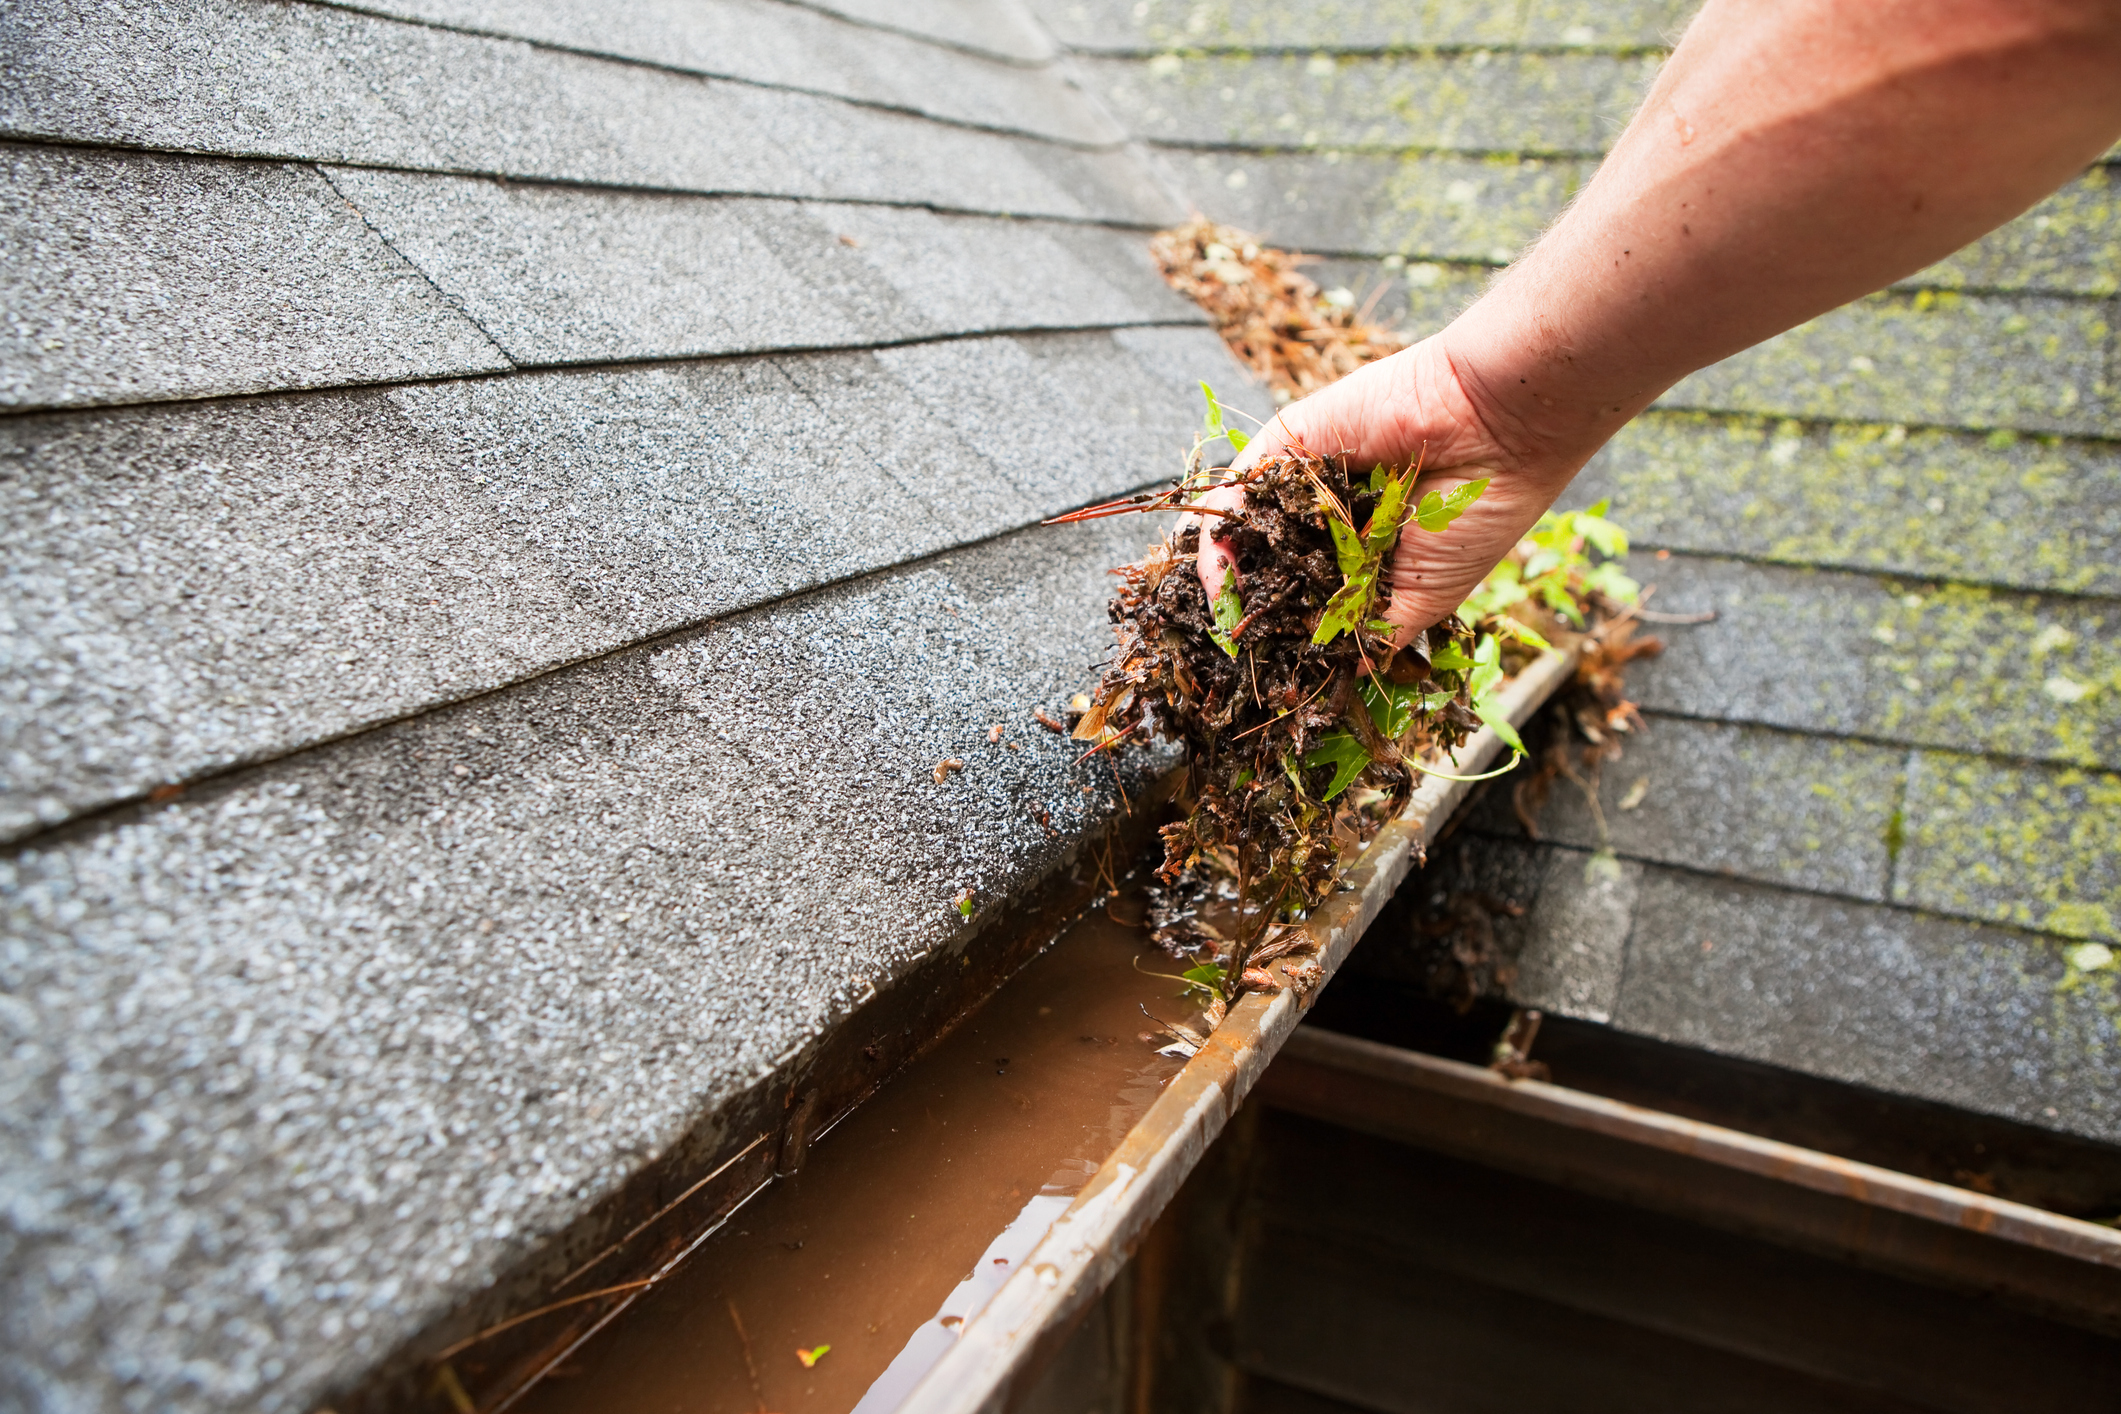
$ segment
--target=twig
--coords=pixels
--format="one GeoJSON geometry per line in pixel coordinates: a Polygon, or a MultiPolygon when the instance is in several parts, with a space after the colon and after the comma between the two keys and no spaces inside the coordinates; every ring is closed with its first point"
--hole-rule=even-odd
{"type": "Polygon", "coordinates": [[[768,1414],[760,1378],[753,1354],[752,1346],[742,1322],[735,1302],[732,1297],[726,1302],[730,1317],[741,1342],[744,1361],[754,1395],[757,1401],[759,1414],[768,1414]]]}
{"type": "Polygon", "coordinates": [[[651,1286],[657,1281],[658,1277],[650,1277],[585,1293],[546,1305],[493,1325],[444,1349],[430,1358],[432,1363],[440,1363],[489,1338],[537,1317],[569,1306],[611,1295],[651,1286]]]}
{"type": "Polygon", "coordinates": [[[1274,717],[1232,738],[1233,742],[1241,739],[1287,718],[1311,703],[1332,683],[1333,679],[1330,675],[1312,694],[1294,707],[1278,714],[1274,717]]]}
{"type": "Polygon", "coordinates": [[[597,1255],[571,1272],[558,1283],[554,1289],[562,1289],[618,1251],[648,1228],[660,1220],[755,1150],[770,1137],[770,1131],[761,1134],[750,1144],[700,1179],[597,1255]]]}

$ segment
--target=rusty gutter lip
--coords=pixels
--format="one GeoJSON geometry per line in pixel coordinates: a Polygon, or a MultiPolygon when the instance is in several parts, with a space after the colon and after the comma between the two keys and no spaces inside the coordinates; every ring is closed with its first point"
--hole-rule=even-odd
{"type": "MultiPolygon", "coordinates": [[[[1115,1150],[1021,1266],[961,1330],[959,1339],[898,1407],[902,1414],[988,1414],[1006,1407],[1012,1385],[1037,1357],[1042,1333],[1060,1326],[1102,1293],[1298,1025],[1304,1006],[1291,988],[1268,995],[1249,994],[1238,1003],[1115,1150]]],[[[1344,888],[1300,925],[1313,935],[1324,986],[1469,793],[1467,781],[1424,776],[1403,814],[1383,827],[1344,877],[1344,888]]],[[[1576,665],[1576,652],[1555,650],[1530,663],[1504,690],[1504,705],[1511,722],[1522,727],[1567,680],[1576,665]]],[[[1459,752],[1460,775],[1478,775],[1503,752],[1503,743],[1492,729],[1482,728],[1459,752]]]]}
{"type": "MultiPolygon", "coordinates": [[[[1292,1040],[1290,1063],[1321,1076],[1369,1080],[1507,1112],[1547,1126],[1616,1140],[1717,1168],[1908,1216],[2121,1273],[2121,1231],[2024,1204],[1835,1155],[1537,1080],[1510,1080],[1492,1070],[1355,1037],[1313,1029],[1292,1040]]],[[[1301,1096],[1280,1094],[1279,1071],[1264,1098],[1300,1113],[1313,1112],[1301,1096]]],[[[1476,1142],[1450,1146],[1467,1151],[1484,1147],[1476,1142]]],[[[1365,1127],[1399,1129],[1391,1123],[1365,1127]]]]}

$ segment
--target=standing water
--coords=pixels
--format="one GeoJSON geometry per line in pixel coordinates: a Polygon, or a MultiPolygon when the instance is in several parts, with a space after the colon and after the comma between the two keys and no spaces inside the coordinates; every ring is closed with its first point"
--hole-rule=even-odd
{"type": "MultiPolygon", "coordinates": [[[[544,1414],[623,1409],[661,1414],[887,1414],[955,1340],[958,1331],[1033,1247],[1184,1062],[1156,1053],[1140,1006],[1173,1020],[1182,1012],[1175,983],[1136,970],[1173,971],[1143,930],[1092,910],[944,1040],[818,1141],[798,1174],[778,1181],[742,1206],[676,1272],[523,1396],[514,1409],[544,1414]]],[[[1141,901],[1127,896],[1113,905],[1138,917],[1141,901]]]]}

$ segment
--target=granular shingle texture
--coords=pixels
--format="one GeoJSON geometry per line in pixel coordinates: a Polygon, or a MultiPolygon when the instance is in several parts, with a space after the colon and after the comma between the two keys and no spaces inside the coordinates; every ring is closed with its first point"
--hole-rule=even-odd
{"type": "Polygon", "coordinates": [[[1590,499],[1613,496],[1636,534],[1670,550],[2052,591],[2121,598],[2121,446],[2107,439],[2068,439],[1871,423],[1811,423],[1751,416],[1652,412],[1629,424],[1579,477],[1574,494],[1590,499]],[[1721,488],[1714,498],[1697,494],[1700,479],[1721,488]]]}
{"type": "Polygon", "coordinates": [[[1657,59],[1601,54],[1570,57],[1481,50],[1469,53],[1376,56],[1164,54],[1146,62],[1085,60],[1085,71],[1136,136],[1165,144],[1280,149],[1436,149],[1563,156],[1600,154],[1619,131],[1657,69],[1657,59]]]}
{"type": "Polygon", "coordinates": [[[1054,710],[1104,648],[1105,566],[1136,551],[1139,525],[1024,535],[552,675],[524,688],[326,749],[2,862],[9,1205],[0,1385],[17,1406],[305,1409],[303,1392],[348,1377],[522,1257],[653,1154],[932,947],[954,945],[969,929],[951,902],[963,888],[992,913],[1066,845],[1032,817],[1037,806],[1070,838],[1117,808],[1113,775],[1031,720],[1034,704],[1054,710]],[[968,766],[941,786],[929,772],[947,754],[968,766]]]}
{"type": "Polygon", "coordinates": [[[115,10],[68,0],[31,0],[10,10],[0,58],[0,134],[133,147],[228,153],[600,185],[868,200],[968,210],[1143,222],[1177,219],[1184,209],[1128,154],[983,133],[814,95],[707,78],[300,3],[254,4],[244,0],[179,0],[115,10]]]}
{"type": "Polygon", "coordinates": [[[0,145],[0,236],[11,252],[0,281],[6,312],[0,347],[0,407],[15,408],[197,397],[333,384],[368,383],[506,369],[510,361],[481,330],[371,230],[314,169],[0,145]]]}
{"type": "MultiPolygon", "coordinates": [[[[1630,671],[1650,727],[1602,770],[1596,805],[1565,779],[1554,784],[1534,847],[1498,792],[1419,891],[1421,902],[1364,967],[1402,980],[1426,977],[1435,925],[1465,889],[1519,898],[1532,912],[1494,925],[1520,963],[1514,998],[1690,1044],[2112,1138],[2121,1055],[2110,969],[2079,976],[2063,959],[2078,940],[2114,937],[2114,770],[2121,765],[2121,663],[2110,646],[2121,617],[2115,368],[2117,234],[2112,153],[2022,216],[1928,269],[1686,379],[1616,438],[1569,493],[1570,505],[1611,497],[1660,613],[1716,612],[1714,623],[1656,628],[1669,647],[1630,671]],[[1703,953],[1692,910],[1758,914],[1703,953]]],[[[1264,0],[1035,0],[1049,24],[1205,215],[1333,258],[1313,271],[1416,338],[1436,332],[1553,219],[1589,174],[1691,13],[1691,5],[1274,4],[1264,0]]]]}
{"type": "Polygon", "coordinates": [[[1158,476],[1193,421],[1180,362],[1197,378],[1228,367],[1212,334],[1188,328],[1148,367],[1105,334],[960,341],[893,350],[497,379],[0,423],[9,619],[0,625],[0,719],[7,725],[0,830],[15,836],[156,786],[275,755],[765,601],[978,540],[1158,476]],[[1068,428],[1103,412],[1087,458],[1070,451],[1068,428]],[[999,448],[991,435],[1018,402],[1029,410],[999,448]],[[1026,454],[995,460],[1022,437],[1026,454]]]}
{"type": "MultiPolygon", "coordinates": [[[[1637,859],[1677,864],[1726,875],[1873,900],[1885,899],[1892,864],[1888,836],[1902,797],[1907,753],[1901,749],[1742,726],[1658,716],[1598,775],[1595,812],[1585,786],[1559,780],[1538,820],[1542,839],[1588,849],[1609,847],[1637,859]]],[[[1507,835],[1518,829],[1505,792],[1488,795],[1474,821],[1486,832],[1507,835]]]]}
{"type": "Polygon", "coordinates": [[[1168,477],[1198,418],[1198,380],[1259,405],[1206,323],[1154,275],[1143,231],[1185,210],[1018,10],[979,3],[586,7],[353,6],[189,0],[120,9],[36,0],[0,15],[0,207],[9,316],[0,351],[0,1003],[0,1406],[42,1411],[311,1411],[433,1349],[451,1318],[541,1294],[553,1254],[610,1226],[621,1188],[717,1153],[738,1110],[933,950],[968,947],[1122,806],[1119,775],[1034,723],[1084,683],[1104,648],[1105,567],[1135,557],[1149,526],[1032,531],[1038,519],[1168,477]]]}
{"type": "Polygon", "coordinates": [[[1055,69],[1034,70],[965,52],[985,36],[1009,46],[1016,37],[997,24],[975,32],[972,44],[947,47],[831,15],[831,6],[803,9],[766,0],[663,0],[617,8],[574,1],[529,4],[524,0],[365,0],[351,8],[773,86],[814,91],[1000,130],[1022,131],[1078,143],[1113,145],[1124,136],[1114,122],[1055,69]]]}
{"type": "MultiPolygon", "coordinates": [[[[1196,204],[1341,256],[1326,273],[1423,329],[1443,322],[1584,180],[1684,14],[1664,4],[1280,6],[1050,0],[1045,21],[1104,56],[1081,65],[1005,0],[733,0],[601,10],[480,0],[174,0],[131,8],[30,0],[0,14],[7,327],[0,344],[0,1031],[0,1404],[34,1410],[311,1411],[392,1359],[416,1359],[469,1297],[516,1290],[660,1155],[708,1153],[736,1105],[934,949],[967,946],[1119,806],[1113,773],[1030,722],[1081,684],[1104,648],[1105,567],[1135,555],[1147,526],[1030,531],[1039,518],[1169,476],[1207,380],[1257,405],[1209,330],[1154,280],[1138,241],[1196,204]]],[[[2121,756],[2106,491],[2080,496],[2068,525],[2034,528],[2071,478],[2112,479],[2110,173],[2098,168],[2018,224],[1882,296],[1693,381],[1592,473],[1642,506],[1665,609],[1720,608],[1638,677],[1653,731],[1608,771],[1600,806],[1557,804],[1555,846],[1476,819],[1451,867],[1529,908],[1501,925],[1525,998],[1662,1037],[2115,1138],[2112,977],[2069,962],[2115,902],[2100,814],[2121,756]]],[[[1389,939],[1363,965],[1418,971],[1389,939]]]]}
{"type": "Polygon", "coordinates": [[[1429,47],[1659,48],[1670,42],[1695,8],[1683,0],[1629,0],[1622,3],[1591,3],[1587,0],[1544,0],[1508,5],[1438,4],[1430,0],[1323,0],[1299,6],[1269,0],[1049,0],[1040,11],[1065,43],[1087,52],[1278,48],[1326,52],[1429,47]]]}
{"type": "Polygon", "coordinates": [[[1057,223],[954,216],[883,206],[621,194],[341,168],[328,171],[332,182],[377,229],[520,364],[548,364],[873,344],[996,330],[1102,327],[1148,322],[1203,322],[1200,313],[1165,287],[1135,235],[1057,223]]]}

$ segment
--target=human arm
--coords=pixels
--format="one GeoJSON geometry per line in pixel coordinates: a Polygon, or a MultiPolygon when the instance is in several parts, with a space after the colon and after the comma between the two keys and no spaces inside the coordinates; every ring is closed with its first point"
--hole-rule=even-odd
{"type": "MultiPolygon", "coordinates": [[[[1710,0],[1687,31],[1634,119],[1577,203],[1473,306],[1441,333],[1286,408],[1239,459],[1240,468],[1290,442],[1362,465],[1423,460],[1422,490],[1491,477],[1486,494],[1444,533],[1406,536],[1393,564],[1394,595],[1384,615],[1407,632],[1448,615],[1545,510],[1592,454],[1623,424],[1684,375],[1930,264],[2032,205],[2098,156],[2121,132],[2121,4],[2091,0],[1710,0]]],[[[1221,548],[1209,540],[1200,567],[1212,596],[1225,572],[1221,548]]]]}

